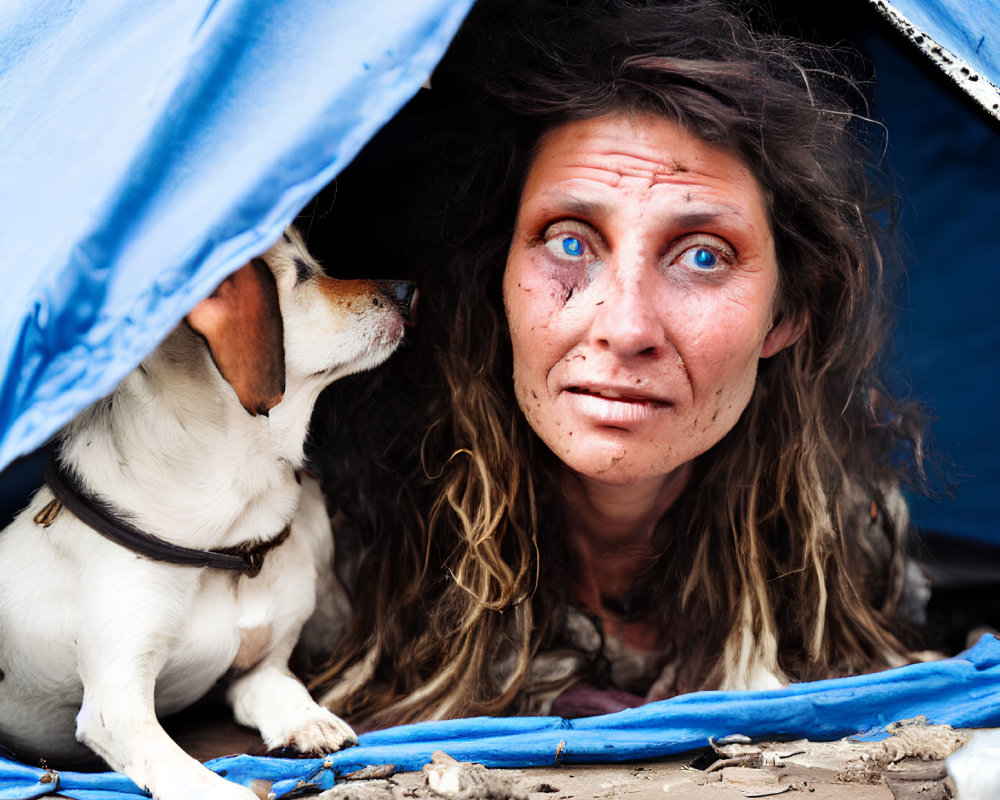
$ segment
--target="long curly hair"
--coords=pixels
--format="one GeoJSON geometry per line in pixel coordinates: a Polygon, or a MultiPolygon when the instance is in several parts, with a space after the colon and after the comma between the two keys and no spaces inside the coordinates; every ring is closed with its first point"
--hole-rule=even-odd
{"type": "Polygon", "coordinates": [[[923,416],[917,406],[895,401],[877,378],[891,325],[879,243],[885,206],[870,188],[863,94],[832,52],[757,30],[717,0],[659,3],[619,0],[556,4],[540,0],[489,5],[470,19],[435,75],[432,92],[465,114],[452,127],[466,138],[464,151],[449,140],[439,166],[451,177],[464,169],[463,181],[451,184],[440,228],[448,245],[421,277],[423,300],[418,345],[395,363],[408,382],[406,392],[366,396],[366,431],[382,431],[365,453],[340,444],[323,453],[327,485],[367,553],[358,575],[358,613],[326,669],[312,684],[335,710],[367,725],[510,711],[529,673],[532,657],[559,637],[567,609],[570,564],[554,458],[527,425],[513,394],[511,346],[501,301],[501,281],[524,178],[541,135],[562,124],[621,110],[652,111],[741,158],[765,190],[779,265],[778,314],[793,318],[804,332],[795,344],[762,363],[751,401],[734,429],[696,461],[689,486],[658,527],[659,558],[630,590],[682,659],[678,685],[689,690],[737,685],[755,663],[795,681],[887,666],[906,656],[892,624],[902,585],[905,510],[890,498],[899,485],[922,482],[923,416]],[[887,541],[874,544],[866,528],[881,515],[889,515],[887,541]]]}

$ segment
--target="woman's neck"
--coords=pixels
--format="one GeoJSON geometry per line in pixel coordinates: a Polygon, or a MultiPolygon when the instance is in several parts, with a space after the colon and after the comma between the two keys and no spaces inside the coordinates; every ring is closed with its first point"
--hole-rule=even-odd
{"type": "Polygon", "coordinates": [[[582,538],[598,549],[614,550],[623,547],[649,543],[657,523],[681,495],[689,479],[692,465],[689,461],[667,475],[627,486],[609,485],[568,470],[563,471],[562,482],[567,524],[572,538],[582,538]]]}
{"type": "MultiPolygon", "coordinates": [[[[607,631],[633,639],[642,639],[648,645],[653,632],[633,630],[633,636],[628,636],[627,625],[613,609],[618,608],[636,577],[653,563],[657,556],[653,539],[658,522],[681,495],[690,477],[691,467],[689,462],[665,476],[639,484],[624,486],[610,486],[566,470],[562,478],[567,536],[573,559],[573,595],[576,602],[601,617],[607,631]]],[[[639,647],[643,642],[633,641],[639,647]]]]}

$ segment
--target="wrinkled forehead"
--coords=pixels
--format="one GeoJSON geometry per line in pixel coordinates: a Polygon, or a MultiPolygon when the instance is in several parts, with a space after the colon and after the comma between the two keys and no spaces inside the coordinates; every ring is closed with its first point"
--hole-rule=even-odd
{"type": "Polygon", "coordinates": [[[699,203],[734,211],[759,230],[772,230],[768,199],[754,172],[739,155],[726,148],[705,141],[684,127],[663,116],[649,112],[625,112],[619,111],[591,118],[571,121],[548,130],[539,140],[523,183],[520,200],[521,205],[543,202],[546,196],[558,197],[562,207],[572,207],[576,197],[582,205],[600,203],[604,198],[631,196],[669,204],[683,203],[690,212],[699,203]]]}

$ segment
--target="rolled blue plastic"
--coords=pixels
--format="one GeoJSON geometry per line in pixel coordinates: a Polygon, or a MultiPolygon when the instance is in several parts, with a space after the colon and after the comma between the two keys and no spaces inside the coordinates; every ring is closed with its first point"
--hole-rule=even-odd
{"type": "MultiPolygon", "coordinates": [[[[702,692],[689,694],[608,715],[571,720],[554,717],[476,718],[411,724],[360,735],[359,745],[319,759],[291,760],[244,756],[215,759],[206,766],[243,786],[255,780],[271,781],[277,798],[307,782],[322,790],[332,787],[338,777],[369,765],[392,764],[400,771],[416,771],[430,761],[432,753],[440,749],[458,760],[505,768],[592,763],[613,763],[661,758],[707,746],[710,739],[737,733],[759,740],[793,739],[830,740],[857,735],[872,738],[893,722],[923,715],[930,724],[949,724],[955,727],[992,727],[1000,724],[1000,640],[985,635],[973,648],[952,659],[912,665],[868,675],[799,684],[775,690],[752,692],[702,692]]],[[[144,795],[131,781],[118,774],[59,773],[57,784],[43,771],[0,759],[0,800],[41,797],[54,792],[80,800],[123,800],[144,795]]]]}

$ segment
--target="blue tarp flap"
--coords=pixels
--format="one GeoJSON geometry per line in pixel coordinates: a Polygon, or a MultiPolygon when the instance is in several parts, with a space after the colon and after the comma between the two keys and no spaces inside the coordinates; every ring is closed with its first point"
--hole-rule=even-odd
{"type": "Polygon", "coordinates": [[[1000,137],[995,126],[946,79],[938,77],[916,50],[883,36],[869,35],[859,44],[875,64],[879,102],[876,116],[887,124],[887,158],[899,181],[900,205],[899,232],[907,278],[898,295],[899,323],[894,339],[894,362],[898,369],[897,393],[914,392],[929,401],[939,420],[932,426],[940,452],[936,460],[953,486],[953,497],[946,500],[911,497],[912,515],[920,530],[944,532],[954,537],[1000,543],[1000,414],[1000,320],[994,299],[1000,288],[1000,226],[995,221],[1000,204],[1000,137]],[[962,272],[966,255],[976,264],[974,275],[962,272]]]}
{"type": "MultiPolygon", "coordinates": [[[[287,760],[241,756],[213,760],[209,767],[244,785],[257,778],[275,782],[272,789],[278,797],[305,781],[327,790],[337,777],[371,764],[394,764],[399,771],[415,771],[428,763],[433,752],[440,749],[457,759],[498,767],[549,766],[554,764],[616,762],[668,756],[707,746],[709,738],[738,733],[760,740],[807,738],[825,741],[880,730],[892,722],[924,715],[931,724],[950,724],[955,727],[985,727],[1000,724],[1000,641],[986,635],[970,650],[953,659],[908,666],[872,675],[794,685],[783,689],[757,692],[705,692],[690,694],[609,715],[573,720],[557,718],[481,718],[412,724],[361,735],[359,746],[335,753],[323,759],[287,760]]],[[[116,774],[60,773],[57,786],[60,794],[82,800],[116,800],[141,794],[135,785],[116,774]]],[[[39,783],[46,773],[0,760],[0,800],[40,796],[39,790],[56,785],[39,783]]]]}
{"type": "Polygon", "coordinates": [[[189,0],[5,0],[0,11],[0,339],[0,467],[40,445],[77,412],[109,392],[193,306],[235,268],[267,248],[302,207],[351,160],[371,136],[421,87],[462,21],[473,0],[189,0]]]}
{"type": "Polygon", "coordinates": [[[873,0],[875,5],[962,88],[977,100],[990,113],[1000,120],[1000,29],[1000,16],[995,0],[873,0]]]}

